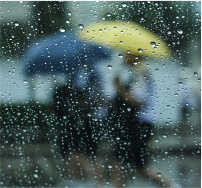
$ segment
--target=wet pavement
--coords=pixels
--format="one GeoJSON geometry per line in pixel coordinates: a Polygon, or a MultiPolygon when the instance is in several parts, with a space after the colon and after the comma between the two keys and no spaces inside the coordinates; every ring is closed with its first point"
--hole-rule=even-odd
{"type": "MultiPolygon", "coordinates": [[[[29,143],[23,142],[23,133],[18,141],[19,142],[12,143],[8,138],[6,142],[6,135],[5,132],[2,134],[4,142],[1,142],[1,187],[10,187],[14,186],[25,187],[63,187],[73,185],[77,187],[96,187],[96,185],[84,179],[78,179],[73,182],[69,182],[68,177],[66,177],[65,161],[61,158],[60,152],[55,140],[54,134],[58,134],[55,132],[52,136],[50,135],[49,140],[36,140],[29,143]]],[[[200,187],[201,183],[201,166],[200,143],[200,139],[196,140],[197,139],[182,139],[186,142],[179,144],[179,137],[172,136],[168,136],[165,141],[164,137],[159,138],[159,135],[163,135],[163,129],[155,133],[154,137],[148,144],[151,155],[149,162],[149,166],[152,166],[159,170],[159,172],[165,174],[176,183],[180,184],[183,187],[200,187]],[[189,143],[189,148],[185,146],[189,143]]],[[[125,187],[160,187],[160,185],[154,183],[150,180],[144,178],[134,171],[130,175],[126,184],[125,187]]],[[[112,185],[109,178],[102,187],[112,187],[112,185]]],[[[15,134],[13,134],[14,138],[15,134]]]]}

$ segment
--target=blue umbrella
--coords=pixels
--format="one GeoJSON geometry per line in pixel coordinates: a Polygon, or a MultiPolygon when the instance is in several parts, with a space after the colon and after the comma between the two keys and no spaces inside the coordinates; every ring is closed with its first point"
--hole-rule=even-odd
{"type": "Polygon", "coordinates": [[[66,32],[67,33],[58,33],[54,35],[49,36],[45,39],[41,39],[37,42],[31,46],[24,56],[25,65],[24,70],[27,76],[39,74],[50,73],[63,73],[67,74],[75,72],[79,72],[85,65],[90,66],[97,63],[97,62],[102,59],[110,57],[110,52],[108,49],[92,44],[86,43],[77,38],[74,34],[66,32]]]}

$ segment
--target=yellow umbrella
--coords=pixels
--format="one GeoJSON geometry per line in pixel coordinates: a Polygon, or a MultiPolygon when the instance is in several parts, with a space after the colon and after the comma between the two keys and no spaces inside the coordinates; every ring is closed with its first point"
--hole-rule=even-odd
{"type": "Polygon", "coordinates": [[[112,48],[120,50],[124,52],[132,53],[137,55],[146,56],[153,58],[168,58],[171,56],[171,52],[165,41],[152,32],[144,28],[138,24],[134,22],[130,21],[131,22],[123,21],[105,21],[103,22],[99,22],[92,24],[87,27],[82,29],[79,34],[80,38],[84,40],[99,44],[104,46],[108,46],[112,48]]]}

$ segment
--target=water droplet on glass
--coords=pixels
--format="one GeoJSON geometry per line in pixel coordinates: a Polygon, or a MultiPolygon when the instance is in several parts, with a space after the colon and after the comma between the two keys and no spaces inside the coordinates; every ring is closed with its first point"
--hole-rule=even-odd
{"type": "Polygon", "coordinates": [[[123,3],[122,2],[122,7],[127,7],[127,4],[123,3]]]}
{"type": "Polygon", "coordinates": [[[168,137],[166,135],[162,135],[162,137],[166,139],[168,137]]]}
{"type": "Polygon", "coordinates": [[[198,73],[196,72],[193,73],[195,74],[193,75],[198,76],[198,73]]]}
{"type": "Polygon", "coordinates": [[[123,44],[123,41],[120,41],[120,44],[123,44]]]}
{"type": "Polygon", "coordinates": [[[121,54],[117,55],[121,58],[123,57],[123,54],[121,54]]]}
{"type": "Polygon", "coordinates": [[[111,169],[113,167],[110,165],[108,165],[108,168],[111,169]]]}
{"type": "Polygon", "coordinates": [[[16,27],[20,25],[19,24],[18,22],[14,22],[14,24],[16,27]]]}
{"type": "Polygon", "coordinates": [[[38,178],[38,174],[36,174],[32,175],[36,178],[38,178]]]}
{"type": "Polygon", "coordinates": [[[111,69],[112,69],[112,65],[108,65],[108,68],[111,69]]]}
{"type": "Polygon", "coordinates": [[[137,65],[138,63],[138,61],[134,61],[134,63],[132,64],[137,65]]]}
{"type": "Polygon", "coordinates": [[[160,69],[155,69],[156,72],[160,71],[158,70],[160,69]]]}
{"type": "Polygon", "coordinates": [[[107,17],[111,17],[111,14],[109,13],[108,12],[107,17]]]}
{"type": "Polygon", "coordinates": [[[68,12],[68,16],[71,16],[72,15],[71,12],[68,12]]]}
{"type": "Polygon", "coordinates": [[[171,33],[171,31],[168,31],[167,34],[170,35],[171,33]]]}
{"type": "Polygon", "coordinates": [[[62,26],[59,28],[60,32],[65,32],[66,30],[64,26],[62,26]]]}
{"type": "Polygon", "coordinates": [[[161,177],[161,173],[159,171],[157,174],[158,177],[161,177]]]}
{"type": "Polygon", "coordinates": [[[69,24],[70,22],[70,20],[66,20],[66,23],[69,24]]]}
{"type": "Polygon", "coordinates": [[[156,43],[154,42],[152,42],[150,43],[152,47],[155,47],[156,45],[156,43]]]}
{"type": "Polygon", "coordinates": [[[84,25],[82,24],[80,24],[78,25],[79,29],[83,29],[84,27],[84,25]]]}
{"type": "Polygon", "coordinates": [[[178,34],[182,34],[184,32],[180,29],[177,30],[178,34]]]}
{"type": "Polygon", "coordinates": [[[140,52],[142,52],[144,51],[140,48],[139,47],[138,52],[142,53],[140,52]]]}
{"type": "MultiPolygon", "coordinates": [[[[129,107],[128,106],[127,111],[131,111],[131,108],[129,107]]],[[[132,71],[131,70],[131,72],[132,72],[132,71]]]]}

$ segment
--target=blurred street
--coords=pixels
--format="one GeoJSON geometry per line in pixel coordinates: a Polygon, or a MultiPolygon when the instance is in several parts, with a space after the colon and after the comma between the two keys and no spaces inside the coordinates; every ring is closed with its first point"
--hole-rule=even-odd
{"type": "MultiPolygon", "coordinates": [[[[62,159],[57,145],[55,141],[57,131],[40,131],[36,129],[37,137],[34,137],[35,133],[25,132],[18,137],[18,144],[14,142],[18,133],[9,132],[9,135],[6,135],[6,130],[3,131],[1,135],[3,138],[7,138],[7,144],[1,145],[1,187],[12,187],[13,185],[17,186],[34,187],[34,186],[41,187],[43,186],[48,187],[65,187],[71,183],[65,175],[65,163],[62,159]]],[[[165,131],[160,129],[155,132],[153,139],[148,144],[152,157],[149,162],[151,166],[158,168],[159,172],[167,175],[175,182],[179,184],[183,187],[200,187],[200,183],[201,179],[200,174],[201,168],[200,143],[200,139],[195,139],[186,137],[183,141],[188,141],[180,144],[180,139],[176,136],[169,136],[165,138],[162,136],[165,131]]],[[[160,187],[149,180],[144,180],[141,176],[134,171],[128,179],[128,183],[125,187],[160,187]]],[[[75,181],[72,184],[79,187],[94,187],[91,182],[87,182],[85,180],[75,181]]],[[[105,183],[105,187],[111,187],[110,178],[105,183]]],[[[110,167],[106,165],[104,168],[110,172],[110,167]]]]}

